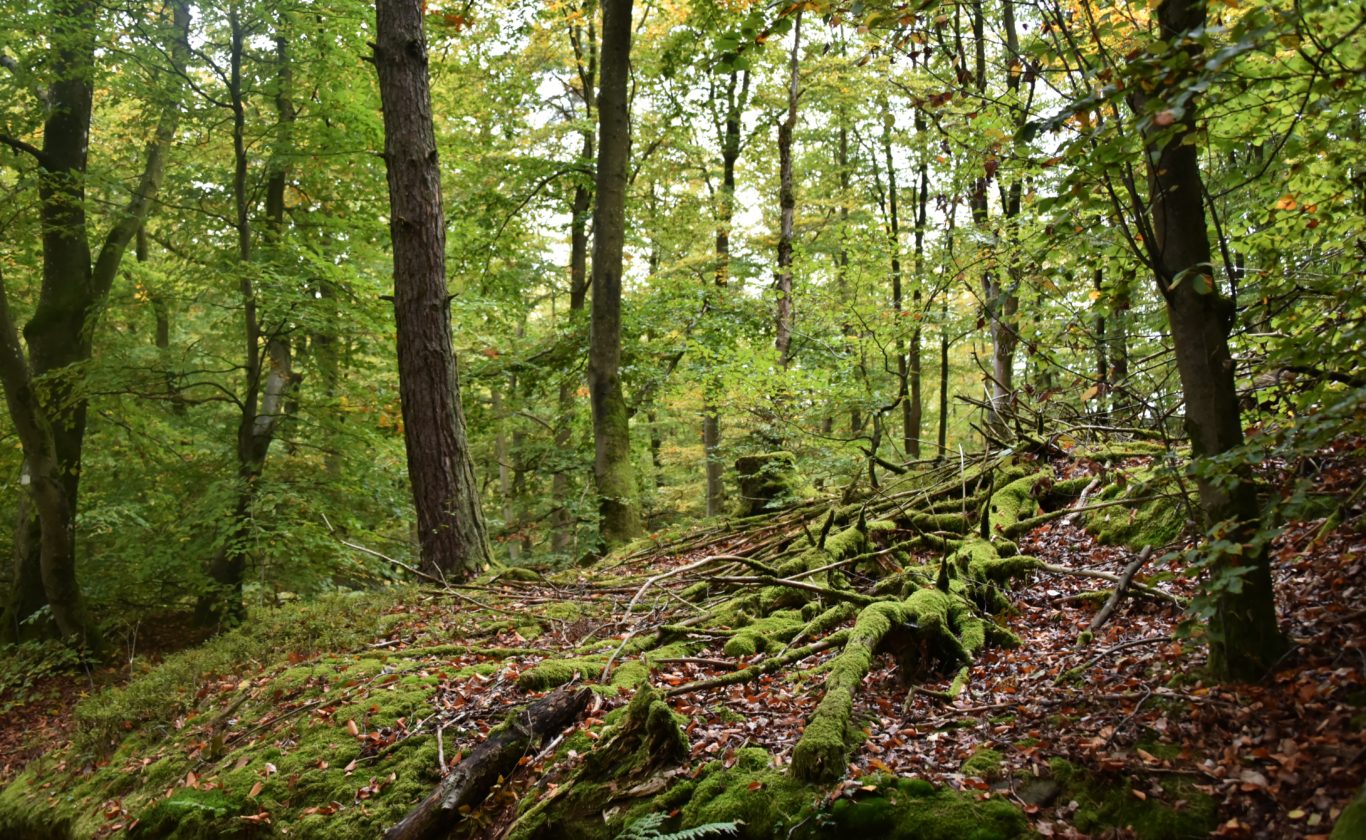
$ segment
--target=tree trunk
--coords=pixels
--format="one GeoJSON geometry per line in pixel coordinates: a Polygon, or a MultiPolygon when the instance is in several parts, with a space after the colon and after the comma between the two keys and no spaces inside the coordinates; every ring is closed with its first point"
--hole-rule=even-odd
{"type": "MultiPolygon", "coordinates": [[[[727,288],[730,274],[730,235],[734,217],[735,169],[741,150],[742,116],[748,99],[750,72],[732,70],[728,76],[725,120],[721,140],[722,162],[722,179],[718,205],[715,245],[716,265],[714,281],[717,289],[727,288]]],[[[703,388],[702,434],[705,457],[706,516],[715,516],[720,513],[724,497],[724,466],[720,454],[721,435],[719,413],[716,405],[720,385],[715,376],[708,376],[703,388]]]]}
{"type": "Polygon", "coordinates": [[[1097,404],[1096,417],[1103,422],[1107,415],[1106,407],[1111,389],[1109,363],[1109,346],[1106,333],[1107,322],[1101,302],[1104,298],[1103,294],[1104,276],[1103,269],[1098,267],[1093,272],[1093,288],[1096,296],[1097,312],[1095,318],[1096,396],[1097,404]]]}
{"type": "Polygon", "coordinates": [[[775,323],[775,348],[778,353],[780,365],[785,369],[790,361],[792,331],[793,327],[792,274],[795,209],[795,195],[793,165],[793,134],[795,129],[799,94],[799,62],[802,12],[798,10],[795,18],[794,35],[789,67],[789,81],[786,117],[778,129],[778,149],[780,161],[780,232],[777,250],[777,299],[775,323]]]}
{"type": "MultiPolygon", "coordinates": [[[[242,72],[246,36],[237,6],[229,10],[230,41],[228,93],[233,120],[234,171],[232,188],[236,232],[239,288],[243,311],[245,392],[240,402],[235,448],[237,493],[227,537],[207,568],[213,587],[198,600],[195,619],[203,626],[238,624],[244,617],[243,578],[249,557],[252,532],[252,511],[268,453],[285,410],[286,399],[293,382],[291,342],[283,323],[266,330],[259,317],[257,294],[250,267],[254,257],[248,177],[249,164],[245,120],[247,111],[242,72]]],[[[290,71],[285,36],[276,32],[277,112],[282,132],[276,139],[275,158],[270,161],[266,195],[266,243],[269,256],[275,257],[282,243],[284,223],[284,195],[289,173],[281,158],[294,112],[289,93],[290,71]]]]}
{"type": "Polygon", "coordinates": [[[394,253],[394,277],[400,395],[409,473],[417,514],[422,568],[426,573],[462,579],[470,576],[491,559],[466,432],[453,344],[445,272],[445,229],[438,160],[432,118],[420,0],[377,0],[377,42],[374,50],[385,128],[385,155],[390,204],[390,229],[394,253]]]}
{"type": "MultiPolygon", "coordinates": [[[[938,406],[937,449],[941,457],[947,456],[947,427],[949,407],[949,352],[950,348],[948,294],[944,292],[941,303],[939,361],[940,383],[938,406]]],[[[947,222],[947,264],[951,270],[953,259],[956,205],[950,205],[947,222]]]]}
{"type": "Polygon", "coordinates": [[[892,288],[892,308],[897,377],[897,399],[901,409],[903,452],[907,455],[918,451],[918,444],[913,435],[912,407],[910,397],[910,374],[902,321],[905,316],[902,267],[899,210],[899,197],[895,165],[892,152],[892,138],[894,119],[888,104],[884,101],[882,111],[883,129],[882,142],[888,182],[888,231],[892,288]]]}
{"type": "MultiPolygon", "coordinates": [[[[1232,302],[1218,291],[1212,268],[1197,144],[1185,142],[1196,130],[1196,107],[1193,99],[1171,130],[1151,129],[1147,138],[1152,232],[1151,259],[1159,290],[1165,300],[1186,407],[1185,422],[1195,458],[1216,456],[1241,446],[1243,435],[1228,338],[1235,316],[1232,302]]],[[[1216,610],[1210,625],[1211,665],[1215,673],[1236,679],[1255,680],[1264,677],[1280,657],[1286,645],[1277,625],[1268,555],[1264,550],[1254,550],[1249,542],[1260,518],[1253,482],[1246,469],[1233,469],[1222,481],[1197,480],[1201,509],[1209,527],[1220,526],[1225,540],[1244,543],[1243,555],[1218,554],[1210,570],[1216,591],[1216,610]],[[1224,586],[1235,575],[1242,579],[1237,591],[1224,586]]],[[[1166,0],[1157,9],[1163,38],[1175,49],[1189,51],[1191,60],[1167,75],[1178,91],[1199,63],[1199,46],[1186,45],[1185,34],[1205,23],[1205,5],[1197,0],[1166,0]]],[[[1139,97],[1137,111],[1144,114],[1150,104],[1139,97]]]]}
{"type": "MultiPolygon", "coordinates": [[[[166,154],[178,123],[177,89],[170,91],[146,151],[143,170],[131,197],[115,218],[93,262],[85,209],[85,175],[90,133],[98,8],[85,0],[61,0],[53,10],[71,24],[51,33],[50,58],[53,81],[46,94],[47,110],[41,151],[37,153],[43,256],[42,285],[37,305],[23,332],[29,350],[26,360],[7,307],[4,328],[13,338],[14,365],[5,386],[12,410],[16,399],[35,415],[28,420],[45,431],[31,435],[25,450],[33,512],[38,516],[37,539],[26,514],[17,527],[28,532],[16,538],[16,548],[30,555],[17,560],[17,584],[0,626],[17,626],[35,610],[31,572],[37,567],[58,633],[96,647],[98,640],[87,619],[76,574],[75,529],[88,402],[74,392],[70,377],[52,376],[40,395],[32,387],[32,379],[81,364],[92,357],[94,328],[128,246],[142,225],[163,179],[166,154]],[[41,454],[27,451],[46,435],[41,454]]],[[[173,2],[166,47],[172,66],[171,78],[180,79],[188,51],[189,5],[173,2]]]]}
{"type": "MultiPolygon", "coordinates": [[[[569,471],[566,467],[571,453],[577,381],[567,376],[561,380],[558,390],[558,418],[554,438],[560,460],[552,478],[552,495],[556,508],[553,518],[552,550],[559,554],[569,551],[575,540],[578,522],[577,517],[567,502],[571,495],[569,471]]],[[[588,291],[588,225],[593,195],[593,178],[580,174],[576,179],[570,206],[571,218],[570,286],[569,322],[573,331],[578,329],[579,314],[584,310],[588,291]]],[[[577,23],[570,26],[569,37],[575,52],[585,121],[593,122],[598,50],[594,13],[586,13],[586,29],[577,23]]],[[[582,167],[593,170],[595,153],[593,129],[589,128],[581,132],[582,148],[579,160],[582,167]]]]}
{"type": "Polygon", "coordinates": [[[634,473],[630,449],[629,416],[620,381],[621,337],[621,279],[625,230],[625,205],[630,146],[630,131],[627,95],[632,16],[632,0],[604,0],[600,90],[598,103],[599,131],[592,264],[592,301],[589,374],[595,444],[594,472],[598,492],[601,540],[608,547],[615,547],[638,535],[640,528],[634,473]]]}

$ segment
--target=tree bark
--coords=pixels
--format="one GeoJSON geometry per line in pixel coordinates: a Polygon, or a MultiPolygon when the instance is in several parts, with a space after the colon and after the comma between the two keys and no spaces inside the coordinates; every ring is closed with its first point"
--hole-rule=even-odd
{"type": "MultiPolygon", "coordinates": [[[[721,139],[722,177],[718,206],[715,245],[716,265],[714,279],[717,289],[727,288],[730,276],[730,237],[734,214],[734,197],[736,186],[736,166],[741,150],[742,116],[748,99],[750,72],[732,70],[728,76],[726,109],[721,139]]],[[[724,495],[724,466],[720,454],[721,430],[717,402],[720,385],[714,376],[708,376],[703,388],[702,433],[705,458],[705,488],[706,516],[715,516],[720,513],[724,495]]]]}
{"type": "MultiPolygon", "coordinates": [[[[1204,208],[1198,144],[1185,142],[1196,130],[1196,106],[1193,99],[1170,130],[1152,128],[1146,137],[1152,234],[1151,259],[1159,291],[1165,300],[1186,407],[1185,422],[1195,458],[1215,456],[1239,447],[1244,442],[1228,337],[1236,314],[1232,302],[1220,293],[1213,272],[1204,208]]],[[[1269,561],[1265,550],[1255,550],[1249,542],[1260,519],[1254,485],[1246,469],[1233,467],[1230,475],[1218,482],[1203,478],[1197,480],[1201,508],[1208,527],[1222,527],[1225,539],[1245,544],[1243,555],[1219,554],[1210,570],[1217,588],[1215,611],[1210,627],[1211,665],[1216,674],[1250,681],[1264,677],[1283,653],[1286,643],[1277,625],[1269,561]],[[1220,585],[1233,575],[1242,576],[1238,591],[1220,585]]],[[[1169,70],[1167,80],[1177,90],[1199,64],[1199,46],[1186,43],[1185,34],[1205,24],[1206,8],[1201,0],[1166,0],[1157,8],[1162,36],[1174,50],[1188,51],[1191,60],[1169,70]]],[[[1140,95],[1135,101],[1140,115],[1152,104],[1140,95]]]]}
{"type": "MultiPolygon", "coordinates": [[[[28,443],[38,447],[42,436],[50,436],[50,447],[25,456],[37,529],[33,528],[29,514],[21,514],[16,549],[28,551],[16,560],[16,586],[5,608],[1,634],[18,625],[36,609],[31,574],[36,567],[59,635],[97,647],[99,641],[88,621],[77,578],[75,528],[88,404],[72,385],[72,377],[51,376],[41,390],[33,387],[35,379],[81,364],[92,357],[94,328],[128,246],[142,225],[163,179],[166,155],[179,120],[178,85],[171,87],[146,152],[142,173],[127,204],[118,211],[92,264],[84,185],[90,134],[98,9],[87,0],[61,0],[52,11],[70,23],[51,33],[50,54],[52,81],[45,97],[48,105],[41,150],[37,154],[43,258],[42,283],[37,306],[23,331],[29,354],[25,360],[12,319],[6,318],[19,364],[7,380],[7,400],[16,398],[36,415],[29,420],[45,432],[29,436],[28,443]],[[9,394],[9,388],[27,391],[27,397],[9,394]]],[[[188,49],[189,5],[173,1],[167,48],[176,77],[182,73],[188,49]]]]}
{"type": "Polygon", "coordinates": [[[622,544],[639,534],[640,525],[630,447],[629,416],[620,381],[621,339],[621,281],[625,228],[625,205],[630,147],[630,131],[627,94],[632,16],[632,0],[604,0],[600,90],[598,104],[599,130],[591,278],[592,298],[589,374],[595,445],[594,473],[598,494],[601,539],[608,548],[622,544]]]}
{"type": "Polygon", "coordinates": [[[913,422],[910,395],[910,374],[902,323],[902,319],[908,314],[905,310],[901,249],[898,184],[892,150],[892,135],[895,121],[888,104],[884,101],[882,111],[883,128],[882,143],[888,182],[888,243],[890,254],[892,308],[897,377],[897,399],[901,409],[903,452],[908,456],[914,451],[918,451],[918,445],[913,436],[913,422]]]}
{"type": "MultiPolygon", "coordinates": [[[[593,202],[594,132],[589,127],[581,132],[582,148],[579,159],[580,165],[590,172],[577,175],[570,204],[571,232],[569,311],[570,328],[577,334],[579,318],[585,307],[588,291],[588,225],[593,202]]],[[[564,459],[555,470],[552,480],[552,496],[557,507],[553,519],[552,550],[561,554],[570,550],[575,540],[578,522],[577,517],[567,501],[571,496],[569,471],[565,465],[570,457],[578,381],[567,376],[562,378],[558,390],[558,419],[554,437],[557,454],[564,459]]],[[[593,122],[597,67],[598,44],[593,12],[585,14],[586,25],[570,24],[569,37],[575,52],[579,83],[578,93],[582,101],[585,122],[593,122]]]]}
{"type": "MultiPolygon", "coordinates": [[[[269,451],[286,410],[286,400],[293,383],[293,349],[285,324],[262,325],[252,269],[254,247],[248,179],[249,165],[246,132],[246,101],[242,78],[245,36],[238,7],[230,7],[229,104],[233,120],[234,171],[232,187],[240,293],[243,314],[245,393],[240,401],[234,453],[236,465],[237,493],[228,533],[221,548],[210,561],[208,571],[213,587],[198,600],[196,621],[205,626],[237,624],[244,618],[243,580],[250,553],[253,508],[269,451]]],[[[266,182],[266,246],[269,258],[278,256],[284,234],[284,199],[289,173],[284,157],[294,110],[289,91],[291,75],[285,34],[276,31],[277,115],[281,126],[266,182]]]]}
{"type": "Polygon", "coordinates": [[[374,50],[385,128],[385,156],[390,205],[390,229],[394,253],[394,304],[397,335],[400,394],[408,468],[416,509],[423,572],[464,580],[489,561],[490,553],[466,432],[453,345],[445,273],[445,225],[427,71],[427,53],[422,31],[422,8],[419,0],[377,0],[377,42],[374,50]]]}
{"type": "Polygon", "coordinates": [[[775,348],[778,353],[780,365],[785,369],[790,362],[792,332],[793,328],[792,273],[795,212],[795,195],[793,165],[793,136],[796,124],[799,93],[799,62],[801,35],[801,9],[796,12],[793,41],[789,66],[789,79],[786,117],[778,128],[778,148],[780,163],[780,232],[777,250],[777,298],[775,322],[775,348]]]}
{"type": "Polygon", "coordinates": [[[463,807],[465,812],[481,803],[500,779],[511,774],[532,745],[548,739],[568,727],[586,708],[593,694],[586,688],[576,689],[566,686],[542,698],[517,714],[515,721],[492,733],[447,775],[430,795],[383,835],[384,840],[427,840],[447,836],[460,821],[463,807]]]}

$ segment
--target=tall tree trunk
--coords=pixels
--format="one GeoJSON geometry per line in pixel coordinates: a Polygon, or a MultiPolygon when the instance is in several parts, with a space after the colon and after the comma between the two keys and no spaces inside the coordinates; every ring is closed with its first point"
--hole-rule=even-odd
{"type": "MultiPolygon", "coordinates": [[[[836,158],[840,189],[839,209],[840,227],[840,240],[836,258],[836,287],[841,301],[849,301],[851,292],[848,278],[849,262],[848,240],[849,236],[849,213],[851,178],[848,143],[849,139],[848,116],[844,107],[838,110],[838,126],[836,158]]],[[[860,434],[863,422],[859,407],[856,403],[849,410],[849,428],[851,436],[860,434]]],[[[856,333],[852,322],[846,319],[841,322],[841,332],[848,348],[856,333]]],[[[824,431],[827,435],[833,430],[833,417],[829,428],[824,431]]],[[[856,369],[856,373],[861,374],[864,368],[860,364],[856,369]]]]}
{"type": "MultiPolygon", "coordinates": [[[[1195,457],[1216,456],[1241,446],[1243,437],[1228,337],[1236,314],[1232,302],[1220,293],[1214,277],[1204,211],[1198,144],[1186,142],[1196,132],[1197,108],[1193,99],[1170,130],[1152,129],[1147,137],[1151,228],[1150,256],[1159,291],[1165,300],[1186,407],[1185,423],[1195,457]]],[[[1248,544],[1260,518],[1254,486],[1247,469],[1233,468],[1220,480],[1197,479],[1201,507],[1208,527],[1220,526],[1225,540],[1244,543],[1243,554],[1218,553],[1210,570],[1216,601],[1210,628],[1211,666],[1217,674],[1251,681],[1266,676],[1286,647],[1277,624],[1268,555],[1248,544]],[[1226,585],[1237,577],[1239,586],[1226,585]]],[[[1167,80],[1178,91],[1199,65],[1199,46],[1185,35],[1205,23],[1206,7],[1200,0],[1164,0],[1157,9],[1162,35],[1173,51],[1187,51],[1189,60],[1168,71],[1167,80]]],[[[1148,112],[1150,104],[1142,95],[1136,97],[1138,113],[1148,112]]]]}
{"type": "MultiPolygon", "coordinates": [[[[241,23],[239,6],[230,7],[229,104],[232,112],[234,159],[233,191],[240,293],[243,314],[245,391],[240,403],[235,447],[237,494],[228,535],[208,566],[213,589],[200,598],[196,611],[197,621],[204,626],[237,624],[244,618],[243,583],[252,535],[252,511],[268,454],[286,409],[286,401],[293,382],[292,345],[284,324],[263,325],[250,263],[255,259],[248,179],[249,165],[246,132],[246,101],[242,75],[246,32],[241,23]]],[[[285,34],[276,32],[277,114],[282,127],[268,171],[266,198],[266,248],[268,258],[277,259],[284,233],[284,198],[288,176],[284,155],[294,111],[289,92],[291,76],[285,34]]]]}
{"type": "MultiPolygon", "coordinates": [[[[511,463],[506,431],[507,416],[500,388],[492,387],[491,394],[493,419],[495,424],[495,457],[504,534],[502,541],[506,544],[509,560],[515,562],[520,558],[520,546],[516,538],[513,468],[511,463]]],[[[515,379],[509,387],[510,391],[515,389],[515,379]]]]}
{"type": "Polygon", "coordinates": [[[593,292],[588,376],[591,396],[595,446],[594,470],[600,511],[600,537],[607,547],[615,547],[636,536],[640,529],[634,473],[630,450],[629,417],[620,379],[621,339],[621,282],[625,228],[625,205],[630,146],[630,130],[627,95],[633,0],[604,0],[600,90],[598,104],[599,128],[591,283],[593,292]]]}
{"type": "Polygon", "coordinates": [[[1108,395],[1111,389],[1108,352],[1109,348],[1106,334],[1107,322],[1103,308],[1099,305],[1103,298],[1104,273],[1102,268],[1097,267],[1093,274],[1093,288],[1096,296],[1097,312],[1095,319],[1096,389],[1097,409],[1096,414],[1102,421],[1107,415],[1105,407],[1108,403],[1108,395]]]}
{"type": "MultiPolygon", "coordinates": [[[[941,457],[947,455],[947,428],[949,405],[949,352],[950,348],[948,294],[944,292],[941,302],[939,361],[940,382],[938,406],[937,449],[941,457]]],[[[956,204],[951,204],[947,216],[947,266],[952,271],[953,262],[956,204]]]]}
{"type": "MultiPolygon", "coordinates": [[[[915,195],[916,202],[914,244],[916,286],[913,292],[913,315],[915,322],[908,351],[908,361],[910,384],[907,424],[907,454],[913,458],[921,457],[921,444],[923,421],[922,376],[922,331],[926,305],[932,305],[933,301],[923,304],[921,289],[925,282],[924,251],[928,203],[928,163],[922,153],[918,169],[918,183],[915,195]]],[[[917,138],[921,137],[927,128],[922,108],[916,108],[914,122],[917,138]]]]}
{"type": "Polygon", "coordinates": [[[118,212],[93,262],[85,206],[85,176],[90,135],[98,6],[86,0],[61,0],[52,11],[68,23],[50,34],[50,69],[53,80],[46,94],[47,111],[41,151],[20,143],[38,162],[43,259],[42,284],[37,305],[23,332],[29,355],[25,358],[7,305],[0,326],[13,357],[4,384],[9,405],[34,415],[24,420],[37,431],[22,437],[35,529],[30,515],[22,512],[18,528],[15,584],[0,621],[0,635],[9,633],[38,608],[32,571],[36,570],[58,634],[96,647],[99,641],[87,616],[77,578],[75,525],[88,406],[71,376],[52,376],[41,390],[33,387],[34,380],[90,360],[96,323],[128,246],[144,222],[162,182],[166,155],[179,120],[179,83],[188,51],[189,5],[174,1],[166,46],[175,78],[146,151],[142,173],[127,204],[118,212]]]}
{"type": "MultiPolygon", "coordinates": [[[[559,461],[552,478],[552,497],[557,507],[553,516],[552,550],[559,554],[571,550],[577,531],[577,518],[567,501],[571,495],[571,482],[567,465],[571,453],[578,381],[565,375],[561,380],[557,395],[558,415],[554,438],[559,461]]],[[[576,178],[570,206],[571,228],[569,324],[577,332],[579,318],[584,309],[588,291],[588,225],[593,196],[593,178],[581,174],[576,178]]],[[[595,15],[590,8],[584,16],[586,24],[572,23],[569,28],[569,37],[575,53],[580,95],[586,123],[593,123],[597,67],[597,41],[595,15]]],[[[595,165],[594,131],[589,127],[581,132],[582,147],[579,160],[582,167],[591,172],[595,165]]]]}
{"type": "Polygon", "coordinates": [[[888,182],[888,233],[892,287],[892,308],[897,377],[897,400],[901,408],[903,452],[908,455],[919,449],[913,433],[909,369],[902,320],[907,314],[904,307],[903,275],[902,270],[898,187],[895,164],[892,152],[892,138],[895,121],[888,103],[884,101],[882,108],[883,133],[882,143],[888,182]]]}
{"type": "Polygon", "coordinates": [[[445,274],[445,224],[427,70],[427,53],[422,31],[423,10],[420,0],[377,0],[377,42],[374,50],[385,128],[385,152],[393,248],[399,382],[408,468],[416,508],[422,568],[426,573],[459,579],[468,578],[491,559],[467,437],[452,339],[449,302],[445,274]]]}
{"type": "MultiPolygon", "coordinates": [[[[715,285],[719,290],[727,287],[730,274],[730,237],[734,214],[734,197],[736,186],[735,169],[741,150],[742,116],[748,99],[750,72],[732,70],[728,76],[726,108],[721,140],[722,162],[722,179],[718,204],[715,250],[716,260],[715,285]]],[[[708,376],[703,388],[702,434],[705,458],[706,494],[706,516],[714,516],[720,513],[724,495],[723,475],[724,467],[719,454],[721,438],[720,419],[716,404],[721,385],[714,376],[708,376]]]]}
{"type": "Polygon", "coordinates": [[[775,345],[781,367],[786,368],[790,362],[791,344],[794,317],[792,295],[793,275],[792,271],[795,210],[795,195],[793,165],[793,137],[796,123],[799,94],[799,65],[802,13],[800,9],[796,13],[793,41],[789,66],[789,78],[786,116],[778,130],[778,149],[780,161],[780,232],[777,250],[777,299],[775,323],[775,345]]]}

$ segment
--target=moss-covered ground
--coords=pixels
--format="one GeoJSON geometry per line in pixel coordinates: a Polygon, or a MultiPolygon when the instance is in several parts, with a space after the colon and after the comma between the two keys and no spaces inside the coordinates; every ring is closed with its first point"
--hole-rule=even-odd
{"type": "MultiPolygon", "coordinates": [[[[1171,637],[1179,617],[1167,602],[1131,599],[1104,628],[1085,630],[1107,585],[1096,578],[1036,575],[1038,563],[1117,572],[1134,556],[1132,548],[1097,543],[1092,517],[1055,518],[1095,477],[1085,467],[1014,457],[913,473],[856,503],[804,502],[747,519],[730,532],[648,538],[586,569],[494,572],[458,591],[406,588],[331,598],[253,614],[245,625],[77,705],[70,742],[27,764],[0,793],[0,837],[377,838],[437,784],[443,768],[463,760],[511,711],[568,682],[593,688],[591,708],[563,736],[532,747],[478,808],[462,816],[452,836],[610,840],[639,818],[658,814],[666,831],[737,821],[745,838],[1008,838],[1034,836],[1194,837],[1269,824],[1325,834],[1361,784],[1324,736],[1296,741],[1296,720],[1348,739],[1360,730],[1366,679],[1341,658],[1360,647],[1344,598],[1363,570],[1343,560],[1314,595],[1322,618],[1289,676],[1266,688],[1211,689],[1198,674],[1198,645],[1171,637]]],[[[1153,562],[1147,584],[1189,597],[1194,583],[1177,566],[1153,562]]],[[[1122,487],[1099,486],[1089,501],[1151,496],[1155,482],[1127,474],[1122,487]]],[[[1142,530],[1141,542],[1176,539],[1176,532],[1142,530]]],[[[1321,579],[1296,566],[1291,585],[1321,579]]],[[[1350,832],[1356,810],[1338,820],[1350,832]]]]}

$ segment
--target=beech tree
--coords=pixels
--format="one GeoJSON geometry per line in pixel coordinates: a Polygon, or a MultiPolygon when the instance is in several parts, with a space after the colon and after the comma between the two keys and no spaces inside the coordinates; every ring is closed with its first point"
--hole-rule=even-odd
{"type": "Polygon", "coordinates": [[[595,448],[594,467],[599,503],[601,537],[608,546],[616,546],[635,536],[640,530],[635,474],[631,460],[629,414],[621,383],[621,314],[623,250],[626,231],[626,193],[630,148],[630,125],[627,95],[630,67],[632,0],[604,0],[600,64],[600,90],[598,100],[598,141],[591,276],[592,308],[588,377],[592,403],[595,448]]]}
{"type": "Polygon", "coordinates": [[[144,167],[124,206],[114,218],[97,251],[91,251],[86,185],[100,13],[98,5],[78,0],[54,4],[47,59],[48,86],[39,103],[45,110],[41,148],[10,135],[0,135],[0,142],[30,158],[37,165],[42,242],[42,284],[36,308],[23,330],[26,355],[7,299],[0,293],[0,377],[25,456],[32,511],[22,508],[17,528],[13,582],[0,631],[7,638],[18,634],[24,620],[45,605],[49,607],[56,630],[63,638],[97,643],[77,577],[76,520],[89,405],[78,383],[79,365],[92,359],[95,326],[128,248],[147,217],[161,184],[180,113],[178,98],[188,50],[189,4],[179,1],[167,5],[163,48],[170,59],[160,116],[146,147],[144,167]]]}

